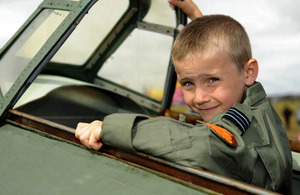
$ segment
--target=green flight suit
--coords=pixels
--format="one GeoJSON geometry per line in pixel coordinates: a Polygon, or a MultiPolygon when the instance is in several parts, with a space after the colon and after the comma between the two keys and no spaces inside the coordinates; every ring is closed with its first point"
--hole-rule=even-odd
{"type": "Polygon", "coordinates": [[[169,160],[182,165],[204,169],[209,171],[271,190],[286,193],[290,193],[290,186],[292,170],[292,164],[291,151],[285,129],[281,120],[276,112],[266,98],[266,94],[261,84],[257,82],[247,90],[243,98],[242,103],[237,103],[228,111],[221,113],[208,122],[217,125],[229,131],[234,137],[236,141],[236,147],[228,144],[209,128],[206,124],[200,123],[195,125],[189,124],[166,117],[161,117],[151,118],[145,115],[133,114],[114,114],[106,117],[103,124],[102,139],[104,143],[130,151],[138,151],[169,160]]]}

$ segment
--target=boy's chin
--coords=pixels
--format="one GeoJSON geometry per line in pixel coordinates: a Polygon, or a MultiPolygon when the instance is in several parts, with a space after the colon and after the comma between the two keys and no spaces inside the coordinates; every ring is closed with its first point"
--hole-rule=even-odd
{"type": "Polygon", "coordinates": [[[214,117],[202,117],[204,122],[208,122],[214,117]]]}
{"type": "Polygon", "coordinates": [[[201,120],[205,122],[207,122],[211,120],[215,117],[220,113],[222,112],[220,110],[216,110],[209,112],[200,112],[196,109],[193,110],[195,114],[199,115],[202,119],[201,120]]]}
{"type": "Polygon", "coordinates": [[[217,115],[201,115],[200,113],[200,115],[202,118],[204,122],[208,122],[216,116],[217,115]]]}

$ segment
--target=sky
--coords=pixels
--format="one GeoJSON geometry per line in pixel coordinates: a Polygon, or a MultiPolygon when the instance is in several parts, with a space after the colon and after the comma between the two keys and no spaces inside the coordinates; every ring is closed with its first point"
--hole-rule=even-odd
{"type": "MultiPolygon", "coordinates": [[[[269,96],[280,95],[300,95],[300,88],[298,85],[300,82],[300,27],[300,12],[296,9],[300,7],[300,1],[294,0],[213,0],[209,1],[205,0],[193,0],[204,14],[221,14],[230,15],[241,23],[245,28],[250,38],[252,46],[253,57],[257,59],[259,64],[259,75],[257,81],[261,82],[264,86],[266,91],[269,96]]],[[[43,0],[12,0],[8,1],[0,0],[0,24],[1,28],[0,35],[0,47],[2,47],[8,40],[19,28],[43,0]]]]}

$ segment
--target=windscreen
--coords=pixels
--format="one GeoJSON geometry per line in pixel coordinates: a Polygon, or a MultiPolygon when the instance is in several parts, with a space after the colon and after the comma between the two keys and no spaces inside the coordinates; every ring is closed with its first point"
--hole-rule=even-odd
{"type": "Polygon", "coordinates": [[[51,60],[53,62],[80,66],[84,64],[111,30],[127,9],[129,5],[129,0],[101,0],[96,3],[89,11],[89,12],[83,19],[78,26],[70,36],[51,60]]]}
{"type": "Polygon", "coordinates": [[[0,82],[1,92],[3,96],[7,93],[10,88],[20,75],[26,66],[30,63],[33,58],[53,33],[63,21],[69,13],[68,11],[45,9],[30,23],[29,26],[7,51],[1,59],[0,64],[0,82]]]}
{"type": "MultiPolygon", "coordinates": [[[[164,91],[164,87],[170,58],[173,41],[173,36],[167,35],[162,33],[149,30],[147,28],[136,28],[121,45],[106,61],[98,73],[98,76],[107,80],[113,81],[121,86],[125,87],[158,101],[162,100],[164,91]]],[[[143,21],[144,22],[154,24],[158,26],[165,26],[174,28],[176,23],[175,16],[175,12],[170,7],[167,1],[152,1],[151,6],[143,21]]]]}

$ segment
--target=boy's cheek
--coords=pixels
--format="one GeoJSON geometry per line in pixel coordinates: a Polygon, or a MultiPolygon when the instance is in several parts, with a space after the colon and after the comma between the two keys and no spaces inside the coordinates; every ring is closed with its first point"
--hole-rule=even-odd
{"type": "Polygon", "coordinates": [[[197,109],[192,105],[194,105],[193,102],[193,98],[185,96],[184,95],[184,100],[187,106],[196,113],[199,114],[200,114],[197,109]]]}
{"type": "Polygon", "coordinates": [[[188,92],[184,90],[183,91],[183,97],[186,104],[190,107],[191,104],[193,100],[192,95],[188,92]]]}

